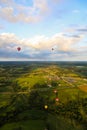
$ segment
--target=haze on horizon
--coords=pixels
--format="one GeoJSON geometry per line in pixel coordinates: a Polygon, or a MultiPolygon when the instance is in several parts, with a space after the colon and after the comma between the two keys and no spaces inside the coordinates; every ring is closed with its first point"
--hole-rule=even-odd
{"type": "Polygon", "coordinates": [[[0,61],[11,61],[15,60],[20,61],[24,60],[24,61],[28,60],[35,61],[41,60],[50,61],[87,61],[87,8],[87,1],[85,0],[32,0],[0,0],[0,61]],[[21,51],[17,51],[17,47],[21,47],[21,51]],[[54,50],[51,49],[54,48],[54,50]]]}

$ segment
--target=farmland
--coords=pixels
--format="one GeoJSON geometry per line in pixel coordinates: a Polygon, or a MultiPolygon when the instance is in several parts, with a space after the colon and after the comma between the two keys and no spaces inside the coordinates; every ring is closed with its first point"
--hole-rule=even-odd
{"type": "Polygon", "coordinates": [[[86,130],[87,128],[87,62],[0,62],[0,130],[30,130],[28,129],[35,130],[86,130]]]}

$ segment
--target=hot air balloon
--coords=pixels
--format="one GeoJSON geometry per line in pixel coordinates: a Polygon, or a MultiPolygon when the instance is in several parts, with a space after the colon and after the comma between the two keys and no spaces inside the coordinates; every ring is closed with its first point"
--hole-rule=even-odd
{"type": "Polygon", "coordinates": [[[54,100],[58,102],[59,100],[59,98],[57,98],[54,100]]]}
{"type": "Polygon", "coordinates": [[[46,105],[43,107],[46,109],[48,109],[48,106],[46,105]]]}
{"type": "Polygon", "coordinates": [[[20,51],[21,49],[21,47],[17,47],[17,50],[20,51]]]}
{"type": "Polygon", "coordinates": [[[54,93],[57,93],[57,90],[54,90],[54,93]]]}
{"type": "Polygon", "coordinates": [[[52,52],[54,49],[55,48],[52,48],[52,52]]]}

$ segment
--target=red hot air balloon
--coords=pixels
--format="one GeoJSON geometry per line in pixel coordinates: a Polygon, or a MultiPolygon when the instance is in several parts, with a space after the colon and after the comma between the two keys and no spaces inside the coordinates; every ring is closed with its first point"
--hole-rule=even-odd
{"type": "Polygon", "coordinates": [[[59,98],[54,99],[58,102],[59,100],[59,98]]]}
{"type": "Polygon", "coordinates": [[[20,51],[21,49],[21,47],[17,47],[17,50],[20,51]]]}

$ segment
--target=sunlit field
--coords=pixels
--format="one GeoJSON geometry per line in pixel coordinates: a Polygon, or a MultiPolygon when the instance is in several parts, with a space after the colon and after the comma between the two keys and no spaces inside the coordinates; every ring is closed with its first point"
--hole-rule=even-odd
{"type": "Polygon", "coordinates": [[[87,63],[85,62],[73,62],[71,65],[70,62],[17,62],[0,62],[0,130],[30,130],[28,129],[35,130],[63,130],[61,129],[68,130],[86,130],[87,128],[87,74],[87,63]],[[83,66],[82,67],[78,69],[79,65],[83,66]]]}

